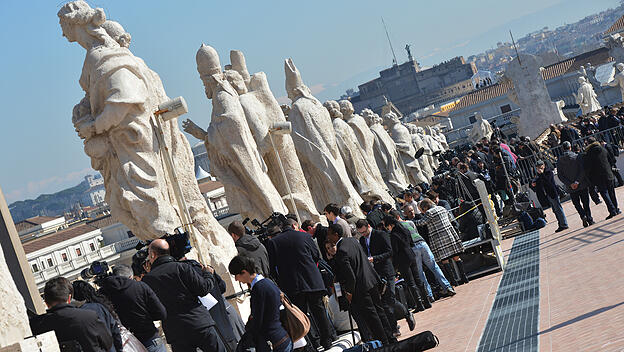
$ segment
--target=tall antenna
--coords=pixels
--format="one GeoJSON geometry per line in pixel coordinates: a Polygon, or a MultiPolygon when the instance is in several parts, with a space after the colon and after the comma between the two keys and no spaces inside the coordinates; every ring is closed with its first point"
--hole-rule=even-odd
{"type": "Polygon", "coordinates": [[[381,17],[382,23],[384,27],[385,32],[390,46],[393,57],[393,65],[397,65],[398,64],[394,50],[388,33],[387,27],[383,18],[384,17],[381,17]]]}
{"type": "Polygon", "coordinates": [[[515,50],[518,62],[521,67],[522,65],[519,56],[519,55],[516,44],[515,43],[511,30],[509,30],[509,31],[512,41],[513,46],[515,50]]]}

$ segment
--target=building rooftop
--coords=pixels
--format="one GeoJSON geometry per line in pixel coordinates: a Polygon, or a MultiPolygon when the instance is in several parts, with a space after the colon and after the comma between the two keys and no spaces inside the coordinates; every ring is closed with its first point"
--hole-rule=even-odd
{"type": "Polygon", "coordinates": [[[203,194],[216,190],[223,187],[223,186],[222,182],[209,180],[210,181],[202,182],[199,186],[200,192],[203,194]]]}
{"type": "Polygon", "coordinates": [[[86,222],[86,224],[94,228],[99,228],[99,229],[118,223],[110,214],[109,215],[105,215],[92,220],[86,222]]]}
{"type": "MultiPolygon", "coordinates": [[[[545,81],[561,76],[568,73],[578,71],[581,65],[585,65],[590,63],[594,66],[598,66],[612,61],[608,49],[603,47],[550,65],[546,66],[542,72],[542,76],[545,81]]],[[[510,83],[497,83],[472,92],[460,98],[459,102],[449,111],[457,111],[476,104],[498,97],[505,95],[514,86],[510,83]]]]}
{"type": "Polygon", "coordinates": [[[60,217],[39,216],[35,216],[24,220],[17,223],[15,225],[17,231],[20,232],[29,228],[37,226],[42,224],[56,219],[60,217]]]}
{"type": "Polygon", "coordinates": [[[621,16],[611,27],[604,32],[604,35],[608,35],[618,33],[622,31],[624,31],[624,16],[621,16]]]}
{"type": "Polygon", "coordinates": [[[63,230],[23,243],[23,247],[26,254],[28,254],[71,239],[93,231],[96,231],[97,229],[89,225],[81,224],[83,225],[74,226],[67,229],[63,230]]]}

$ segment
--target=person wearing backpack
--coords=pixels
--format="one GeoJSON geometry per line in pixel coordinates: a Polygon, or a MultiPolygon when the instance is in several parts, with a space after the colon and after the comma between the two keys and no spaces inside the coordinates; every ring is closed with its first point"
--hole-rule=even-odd
{"type": "Polygon", "coordinates": [[[266,352],[270,351],[281,352],[291,352],[293,349],[293,343],[288,333],[283,326],[280,319],[281,291],[274,282],[255,272],[255,263],[253,259],[242,255],[237,255],[229,262],[228,269],[230,274],[234,275],[235,280],[250,286],[251,290],[251,313],[246,327],[247,333],[251,335],[257,352],[266,352]],[[267,341],[271,342],[270,348],[267,341]]]}

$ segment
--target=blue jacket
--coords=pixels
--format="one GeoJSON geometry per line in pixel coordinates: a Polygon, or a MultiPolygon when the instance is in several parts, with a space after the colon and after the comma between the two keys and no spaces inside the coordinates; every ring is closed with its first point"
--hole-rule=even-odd
{"type": "Polygon", "coordinates": [[[263,279],[256,282],[253,286],[251,292],[251,316],[248,323],[248,329],[253,335],[257,351],[262,352],[268,347],[265,341],[270,341],[274,345],[281,341],[287,334],[280,321],[280,307],[281,305],[280,290],[270,279],[263,279]]]}

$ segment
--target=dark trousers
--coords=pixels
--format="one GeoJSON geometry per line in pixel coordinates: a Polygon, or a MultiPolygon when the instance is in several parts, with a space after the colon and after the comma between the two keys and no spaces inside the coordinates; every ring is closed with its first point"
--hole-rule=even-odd
{"type": "Polygon", "coordinates": [[[597,191],[596,192],[596,187],[592,185],[592,186],[589,187],[588,190],[590,197],[595,204],[599,204],[600,202],[600,198],[597,191]]]}
{"type": "Polygon", "coordinates": [[[616,196],[614,186],[614,181],[608,181],[607,183],[602,185],[598,185],[598,190],[600,194],[604,200],[607,207],[610,215],[616,215],[619,210],[616,196]]]}
{"type": "Polygon", "coordinates": [[[381,304],[381,299],[377,287],[374,287],[366,292],[357,292],[353,294],[351,303],[353,309],[358,311],[359,315],[362,317],[369,329],[374,339],[381,341],[383,345],[387,345],[393,330],[390,325],[381,304]]]}
{"type": "Polygon", "coordinates": [[[226,352],[225,346],[224,346],[219,339],[214,326],[211,326],[196,332],[194,331],[190,331],[184,340],[172,343],[171,346],[173,352],[196,352],[196,348],[200,349],[204,352],[226,352]]]}
{"type": "Polygon", "coordinates": [[[589,221],[593,220],[590,209],[589,205],[590,201],[588,189],[574,191],[570,192],[570,195],[572,202],[580,217],[589,221]]]}
{"type": "Polygon", "coordinates": [[[418,269],[416,261],[408,263],[401,263],[398,265],[401,276],[405,281],[406,288],[408,289],[406,293],[408,303],[415,305],[409,308],[415,308],[419,299],[424,299],[425,292],[421,293],[421,286],[424,292],[424,286],[420,279],[420,275],[418,273],[418,269]]]}
{"type": "Polygon", "coordinates": [[[391,331],[396,332],[397,321],[395,309],[394,307],[398,304],[402,304],[396,301],[395,294],[396,289],[395,276],[383,278],[387,281],[385,291],[381,294],[382,304],[383,308],[389,323],[391,326],[391,331]]]}
{"type": "Polygon", "coordinates": [[[313,317],[318,327],[321,340],[321,344],[326,344],[332,342],[332,328],[323,301],[323,296],[325,296],[325,292],[306,292],[296,294],[290,297],[293,303],[302,310],[306,314],[309,312],[313,317]]]}

